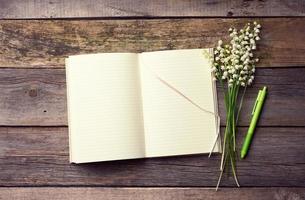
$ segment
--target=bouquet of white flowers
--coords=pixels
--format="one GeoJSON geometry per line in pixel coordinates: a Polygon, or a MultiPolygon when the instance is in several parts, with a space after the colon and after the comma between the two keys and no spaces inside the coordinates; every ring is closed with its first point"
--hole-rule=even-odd
{"type": "Polygon", "coordinates": [[[218,188],[224,171],[227,166],[231,167],[232,173],[237,186],[239,186],[239,184],[236,172],[236,128],[245,92],[248,85],[251,85],[254,79],[255,65],[260,59],[254,57],[253,52],[256,48],[256,41],[260,40],[259,34],[261,26],[256,21],[252,24],[248,23],[243,29],[238,30],[234,28],[230,28],[229,31],[231,40],[229,44],[224,44],[222,40],[219,40],[216,50],[214,52],[214,57],[212,71],[216,80],[218,80],[224,93],[224,98],[226,110],[226,127],[222,144],[222,155],[220,167],[220,174],[216,189],[218,188]],[[239,92],[242,87],[244,88],[242,96],[240,99],[238,110],[237,108],[237,104],[239,92]]]}

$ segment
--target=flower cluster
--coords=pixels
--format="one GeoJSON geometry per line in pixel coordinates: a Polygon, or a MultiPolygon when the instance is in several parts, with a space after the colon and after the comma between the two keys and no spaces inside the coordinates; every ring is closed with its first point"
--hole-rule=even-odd
{"type": "Polygon", "coordinates": [[[214,52],[214,60],[212,70],[214,74],[215,78],[221,81],[227,81],[229,87],[232,87],[234,85],[239,85],[244,87],[247,85],[251,85],[254,79],[255,65],[259,60],[258,58],[254,58],[253,52],[256,48],[256,41],[260,40],[259,36],[261,25],[256,22],[252,24],[248,23],[243,29],[238,30],[234,28],[230,28],[229,31],[231,40],[229,44],[223,44],[223,40],[219,40],[216,50],[214,52]]]}

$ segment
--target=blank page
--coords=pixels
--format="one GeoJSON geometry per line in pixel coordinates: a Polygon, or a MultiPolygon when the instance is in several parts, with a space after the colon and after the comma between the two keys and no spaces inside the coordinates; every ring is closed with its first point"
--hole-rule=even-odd
{"type": "MultiPolygon", "coordinates": [[[[187,154],[202,153],[206,153],[211,150],[216,138],[217,124],[215,120],[215,116],[209,112],[215,113],[215,105],[210,62],[203,55],[203,49],[194,49],[192,50],[160,51],[158,52],[142,53],[140,56],[140,64],[143,105],[145,135],[146,151],[146,156],[149,157],[187,154]],[[176,92],[158,79],[158,77],[165,81],[184,95],[184,97],[176,92]],[[185,98],[191,99],[193,103],[208,111],[204,112],[185,98]]],[[[214,151],[219,151],[217,146],[214,151]]]]}
{"type": "Polygon", "coordinates": [[[76,163],[138,158],[144,157],[145,152],[144,143],[141,95],[139,80],[137,54],[125,53],[107,53],[105,54],[97,54],[74,56],[70,56],[66,62],[66,69],[68,96],[68,111],[70,142],[70,161],[76,163]]]}

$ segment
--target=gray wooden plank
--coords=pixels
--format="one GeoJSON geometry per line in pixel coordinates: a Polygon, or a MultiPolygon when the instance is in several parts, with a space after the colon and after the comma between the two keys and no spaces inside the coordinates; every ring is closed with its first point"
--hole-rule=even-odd
{"type": "Polygon", "coordinates": [[[24,126],[33,125],[41,126],[42,125],[67,125],[66,93],[65,71],[56,69],[51,70],[35,69],[37,70],[30,69],[26,70],[20,69],[2,69],[0,73],[0,98],[0,125],[24,126]]]}
{"type": "Polygon", "coordinates": [[[276,67],[305,66],[305,47],[304,42],[305,22],[305,18],[258,18],[256,19],[246,18],[240,19],[166,19],[144,20],[34,20],[4,20],[0,21],[0,67],[15,67],[19,68],[24,67],[51,67],[62,68],[64,65],[64,58],[69,55],[86,53],[113,52],[137,52],[161,50],[173,49],[214,47],[220,38],[227,38],[228,34],[228,30],[230,26],[241,27],[247,22],[255,20],[259,21],[262,25],[262,40],[259,42],[257,55],[262,59],[257,67],[276,67]]]}
{"type": "MultiPolygon", "coordinates": [[[[66,92],[65,69],[30,69],[0,68],[0,125],[5,126],[67,126],[66,92]]],[[[259,89],[266,85],[269,89],[265,106],[258,126],[304,126],[305,122],[305,84],[305,68],[296,67],[298,68],[259,68],[256,73],[256,77],[255,84],[247,90],[239,124],[241,126],[249,126],[250,114],[259,89]]],[[[220,113],[222,125],[225,125],[225,112],[223,100],[222,90],[218,87],[218,94],[220,113]]]]}
{"type": "Polygon", "coordinates": [[[92,187],[71,187],[67,188],[59,187],[41,187],[37,188],[33,187],[23,188],[17,188],[13,187],[11,188],[2,188],[0,191],[0,199],[5,200],[9,199],[20,200],[26,199],[30,200],[39,199],[47,199],[51,197],[54,200],[70,199],[77,200],[94,200],[98,199],[121,200],[131,199],[136,200],[144,199],[147,200],[196,200],[200,199],[211,200],[218,200],[222,199],[231,200],[239,199],[248,200],[258,200],[256,199],[265,200],[301,200],[305,198],[305,188],[243,188],[237,189],[223,188],[217,192],[212,188],[114,188],[92,187]]]}
{"type": "MultiPolygon", "coordinates": [[[[68,137],[67,128],[63,127],[14,127],[2,127],[0,130],[0,186],[134,186],[170,186],[174,187],[179,186],[192,186],[215,187],[219,173],[220,155],[214,155],[209,160],[206,154],[200,155],[142,159],[129,160],[75,165],[68,162],[68,137]]],[[[238,161],[238,173],[241,186],[257,186],[261,187],[270,186],[297,187],[305,187],[304,176],[305,178],[305,158],[304,154],[305,128],[267,128],[258,128],[253,141],[250,152],[245,160],[238,161]]],[[[238,147],[240,147],[246,128],[240,128],[237,137],[238,147]]],[[[225,175],[223,179],[222,186],[234,186],[234,181],[225,175]]]]}
{"type": "Polygon", "coordinates": [[[54,0],[50,1],[38,0],[0,0],[0,18],[12,18],[16,19],[33,18],[60,18],[83,17],[178,17],[185,16],[208,17],[265,16],[304,16],[305,10],[305,3],[301,0],[279,0],[257,1],[227,0],[229,1],[192,0],[188,1],[178,0],[173,1],[151,0],[129,0],[125,1],[115,0],[92,0],[88,1],[76,0],[54,0]]]}

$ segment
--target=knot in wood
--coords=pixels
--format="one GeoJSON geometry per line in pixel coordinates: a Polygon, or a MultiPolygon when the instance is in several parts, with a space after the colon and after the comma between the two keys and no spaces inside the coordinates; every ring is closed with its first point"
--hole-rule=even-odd
{"type": "Polygon", "coordinates": [[[36,88],[31,88],[29,91],[29,96],[32,97],[36,97],[38,93],[36,88]]]}

